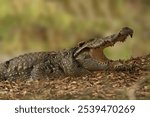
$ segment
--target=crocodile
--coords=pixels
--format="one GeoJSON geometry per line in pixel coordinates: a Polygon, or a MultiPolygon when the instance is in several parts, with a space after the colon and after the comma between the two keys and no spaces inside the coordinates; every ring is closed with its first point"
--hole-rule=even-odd
{"type": "MultiPolygon", "coordinates": [[[[0,80],[4,80],[31,79],[49,78],[67,76],[80,76],[93,73],[91,72],[93,71],[106,70],[110,69],[115,68],[115,62],[109,62],[112,60],[107,59],[107,58],[103,53],[103,49],[107,47],[112,46],[117,42],[124,42],[128,36],[132,37],[133,33],[132,29],[128,27],[123,27],[119,32],[103,38],[97,37],[87,40],[89,41],[84,41],[79,43],[74,47],[70,49],[66,49],[54,52],[55,51],[47,52],[36,52],[24,54],[1,63],[0,64],[0,80]]],[[[121,64],[119,68],[124,68],[124,64],[121,64]]]]}

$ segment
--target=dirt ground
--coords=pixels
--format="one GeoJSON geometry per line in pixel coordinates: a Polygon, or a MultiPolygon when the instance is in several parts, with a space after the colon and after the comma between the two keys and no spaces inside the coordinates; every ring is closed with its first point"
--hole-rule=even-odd
{"type": "Polygon", "coordinates": [[[0,84],[0,99],[150,99],[150,53],[149,55],[141,57],[135,58],[133,58],[127,61],[125,61],[125,64],[130,65],[134,65],[133,69],[128,70],[124,71],[103,71],[95,72],[91,75],[89,76],[77,77],[69,77],[54,79],[46,79],[30,81],[1,81],[0,84]]]}

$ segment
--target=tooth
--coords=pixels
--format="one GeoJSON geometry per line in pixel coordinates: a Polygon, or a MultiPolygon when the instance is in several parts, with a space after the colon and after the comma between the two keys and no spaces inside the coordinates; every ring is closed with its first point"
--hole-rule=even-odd
{"type": "Polygon", "coordinates": [[[133,34],[134,33],[131,33],[129,34],[132,39],[133,34]]]}

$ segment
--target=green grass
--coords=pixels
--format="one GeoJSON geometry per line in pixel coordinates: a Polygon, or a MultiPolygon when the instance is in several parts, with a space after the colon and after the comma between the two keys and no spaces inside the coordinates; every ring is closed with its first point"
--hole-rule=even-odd
{"type": "Polygon", "coordinates": [[[58,0],[54,1],[32,0],[33,1],[27,0],[16,1],[4,0],[0,0],[0,47],[1,45],[0,53],[7,54],[15,54],[26,51],[43,50],[55,50],[64,48],[68,48],[75,45],[78,42],[82,40],[87,40],[91,35],[98,34],[105,36],[114,33],[124,26],[129,26],[133,28],[135,32],[134,40],[129,45],[125,44],[125,46],[121,47],[115,47],[115,54],[111,49],[107,49],[106,54],[113,58],[129,58],[133,53],[137,53],[134,55],[142,54],[150,50],[149,44],[144,44],[145,42],[150,44],[149,35],[149,29],[150,25],[149,21],[150,17],[148,4],[150,4],[147,0],[139,1],[132,2],[124,0],[114,0],[113,2],[108,0],[87,0],[86,3],[88,4],[84,4],[83,0],[77,1],[64,1],[58,0]],[[132,50],[136,50],[136,52],[132,52],[132,50]]]}

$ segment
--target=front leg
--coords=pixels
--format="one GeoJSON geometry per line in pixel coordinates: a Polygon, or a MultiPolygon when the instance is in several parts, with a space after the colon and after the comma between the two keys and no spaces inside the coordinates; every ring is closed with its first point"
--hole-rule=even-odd
{"type": "Polygon", "coordinates": [[[64,75],[64,72],[58,67],[60,66],[49,64],[51,63],[44,62],[46,63],[40,63],[34,66],[33,65],[33,70],[31,72],[31,79],[35,79],[48,78],[49,79],[50,78],[62,76],[64,75]]]}

